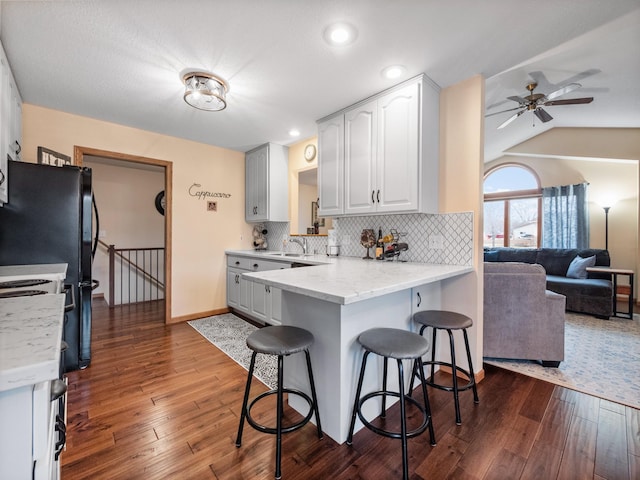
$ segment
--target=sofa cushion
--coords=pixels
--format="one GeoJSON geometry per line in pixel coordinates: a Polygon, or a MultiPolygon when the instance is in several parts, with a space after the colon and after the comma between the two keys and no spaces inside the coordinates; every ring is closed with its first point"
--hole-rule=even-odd
{"type": "Polygon", "coordinates": [[[595,255],[588,257],[584,258],[578,255],[572,260],[569,266],[567,272],[566,276],[569,278],[581,279],[585,279],[588,277],[588,273],[586,269],[595,265],[596,259],[595,255]]]}
{"type": "Polygon", "coordinates": [[[531,264],[536,263],[537,249],[504,248],[497,249],[499,256],[499,261],[504,262],[514,262],[529,263],[531,264]]]}
{"type": "Polygon", "coordinates": [[[589,279],[589,280],[570,278],[563,276],[559,276],[547,275],[547,289],[568,296],[581,296],[604,297],[610,298],[612,294],[612,285],[611,281],[599,279],[589,279]]]}
{"type": "Polygon", "coordinates": [[[567,271],[570,264],[577,254],[577,250],[573,249],[546,249],[540,249],[537,253],[536,262],[543,266],[548,275],[566,276],[567,271]]]}
{"type": "Polygon", "coordinates": [[[484,261],[487,262],[498,262],[499,260],[499,252],[496,250],[485,250],[484,253],[484,261]]]}

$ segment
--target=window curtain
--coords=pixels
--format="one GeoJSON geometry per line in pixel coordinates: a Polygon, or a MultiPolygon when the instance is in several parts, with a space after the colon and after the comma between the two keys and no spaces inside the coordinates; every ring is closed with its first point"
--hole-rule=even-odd
{"type": "Polygon", "coordinates": [[[587,202],[587,183],[550,187],[542,188],[543,204],[543,211],[542,246],[548,248],[589,248],[589,228],[587,202]]]}

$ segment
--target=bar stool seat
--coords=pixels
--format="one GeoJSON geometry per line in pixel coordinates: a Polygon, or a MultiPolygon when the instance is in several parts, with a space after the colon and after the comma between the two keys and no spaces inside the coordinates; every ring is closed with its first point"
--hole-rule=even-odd
{"type": "MultiPolygon", "coordinates": [[[[465,315],[456,312],[439,310],[429,310],[415,313],[412,320],[421,325],[420,335],[423,335],[425,329],[430,326],[433,330],[432,337],[432,352],[431,361],[424,361],[423,365],[431,365],[431,376],[426,380],[426,384],[432,387],[446,391],[453,392],[456,421],[457,426],[461,424],[461,417],[459,403],[459,392],[472,389],[475,403],[479,403],[468,338],[466,329],[473,325],[472,319],[465,315]],[[435,361],[436,347],[436,335],[438,330],[446,330],[449,334],[451,362],[435,361]],[[453,330],[462,330],[463,334],[468,364],[468,370],[462,368],[456,364],[456,360],[453,330]],[[452,385],[443,385],[434,381],[435,365],[446,366],[452,369],[452,385]],[[469,380],[460,386],[457,375],[458,371],[469,380]]],[[[413,389],[413,376],[410,388],[413,389]]]]}
{"type": "Polygon", "coordinates": [[[418,334],[403,330],[390,328],[374,328],[360,334],[358,341],[365,351],[362,361],[349,432],[346,443],[352,445],[356,416],[360,419],[364,426],[376,433],[386,437],[401,439],[402,447],[403,471],[403,478],[408,479],[408,466],[407,439],[412,438],[422,433],[429,428],[431,446],[436,444],[430,408],[422,364],[422,356],[429,351],[429,342],[418,334]],[[377,427],[365,418],[362,412],[362,407],[365,402],[376,397],[382,397],[382,407],[380,416],[384,418],[386,414],[386,396],[392,396],[400,399],[400,432],[392,431],[377,427]],[[382,390],[369,393],[361,397],[363,380],[365,374],[367,359],[371,352],[384,358],[382,390]],[[411,389],[406,395],[404,388],[404,373],[402,360],[414,359],[412,373],[422,379],[423,405],[411,397],[411,389]],[[405,402],[410,402],[422,413],[423,419],[421,425],[411,431],[407,431],[405,402]],[[397,360],[399,381],[399,392],[387,391],[387,363],[389,358],[397,360]]]}
{"type": "Polygon", "coordinates": [[[247,346],[253,351],[246,385],[236,443],[237,448],[241,446],[245,418],[254,429],[262,432],[276,435],[276,462],[275,479],[281,479],[281,437],[283,433],[288,433],[299,429],[308,423],[315,412],[318,435],[319,439],[323,437],[311,364],[309,349],[314,341],[313,335],[306,330],[291,326],[269,326],[257,330],[249,335],[246,341],[247,346]],[[278,356],[277,387],[259,395],[249,402],[250,389],[257,353],[278,356]],[[283,387],[284,357],[301,352],[305,353],[307,367],[311,392],[311,397],[302,391],[283,387]],[[309,412],[302,420],[291,425],[283,426],[282,422],[283,412],[283,395],[285,393],[298,396],[305,400],[309,406],[309,412]],[[271,395],[277,395],[277,402],[276,423],[275,427],[262,425],[251,416],[251,409],[259,401],[271,395]]]}

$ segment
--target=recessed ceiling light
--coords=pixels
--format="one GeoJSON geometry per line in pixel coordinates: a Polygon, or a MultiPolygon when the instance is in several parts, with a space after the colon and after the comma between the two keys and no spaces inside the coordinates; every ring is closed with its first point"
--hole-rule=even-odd
{"type": "Polygon", "coordinates": [[[292,129],[289,131],[289,135],[293,137],[296,137],[300,135],[300,131],[296,129],[292,129]]]}
{"type": "Polygon", "coordinates": [[[352,44],[357,39],[357,30],[351,25],[347,23],[337,23],[330,25],[324,30],[323,35],[325,41],[332,46],[344,46],[352,44]]]}
{"type": "Polygon", "coordinates": [[[393,65],[387,67],[382,70],[382,77],[389,79],[393,79],[397,78],[401,76],[405,73],[406,69],[403,65],[393,65]]]}

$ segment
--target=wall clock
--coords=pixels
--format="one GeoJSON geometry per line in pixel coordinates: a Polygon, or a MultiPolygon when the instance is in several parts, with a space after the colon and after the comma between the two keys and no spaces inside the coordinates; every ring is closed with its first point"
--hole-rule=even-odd
{"type": "Polygon", "coordinates": [[[307,162],[311,161],[315,158],[316,154],[316,149],[315,145],[311,144],[309,144],[305,147],[304,152],[304,157],[307,162]]]}
{"type": "Polygon", "coordinates": [[[166,192],[162,191],[156,195],[155,200],[155,206],[157,210],[161,215],[165,214],[166,201],[165,197],[165,193],[166,192]]]}

